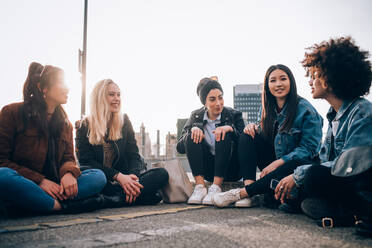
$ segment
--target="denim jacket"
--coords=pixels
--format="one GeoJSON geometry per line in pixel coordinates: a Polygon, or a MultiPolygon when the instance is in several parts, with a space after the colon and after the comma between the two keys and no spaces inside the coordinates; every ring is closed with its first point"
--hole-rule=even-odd
{"type": "MultiPolygon", "coordinates": [[[[296,115],[292,125],[289,131],[277,132],[279,133],[275,136],[274,143],[275,151],[277,159],[282,158],[285,163],[292,161],[302,164],[311,163],[317,159],[320,148],[322,132],[323,119],[309,102],[303,98],[299,98],[296,115]]],[[[284,123],[286,116],[287,108],[285,105],[281,112],[276,114],[279,130],[284,123]]]]}
{"type": "MultiPolygon", "coordinates": [[[[372,146],[372,103],[363,98],[357,98],[353,100],[346,101],[345,100],[337,113],[331,106],[327,114],[327,118],[329,123],[328,130],[321,149],[320,154],[321,165],[332,168],[331,171],[333,175],[340,176],[347,176],[356,175],[361,173],[372,167],[372,163],[368,166],[358,167],[358,163],[337,163],[337,162],[345,151],[353,150],[357,147],[361,147],[372,146]],[[334,159],[331,158],[331,146],[334,145],[334,159]],[[332,144],[332,133],[334,141],[332,144]]],[[[296,168],[293,177],[297,185],[303,185],[303,179],[307,170],[312,165],[304,165],[296,168]]]]}

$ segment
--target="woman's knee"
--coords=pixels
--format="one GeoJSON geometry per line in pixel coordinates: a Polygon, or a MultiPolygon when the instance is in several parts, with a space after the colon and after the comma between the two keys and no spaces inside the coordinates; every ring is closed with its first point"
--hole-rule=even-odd
{"type": "Polygon", "coordinates": [[[91,181],[89,182],[94,182],[94,186],[96,187],[99,192],[104,188],[107,182],[106,176],[105,175],[102,170],[98,169],[87,169],[82,172],[82,176],[87,177],[87,180],[91,181]]]}
{"type": "Polygon", "coordinates": [[[197,146],[202,144],[200,143],[195,143],[193,139],[191,138],[191,134],[188,134],[186,137],[184,142],[185,142],[186,151],[188,147],[193,146],[197,146]]]}
{"type": "Polygon", "coordinates": [[[0,186],[4,186],[8,184],[17,176],[19,176],[19,174],[14,170],[6,167],[2,167],[1,169],[0,167],[0,186]]]}
{"type": "Polygon", "coordinates": [[[220,148],[218,147],[222,147],[223,150],[227,149],[225,148],[231,146],[233,143],[233,138],[231,133],[226,133],[224,138],[222,141],[222,136],[220,140],[221,141],[217,141],[215,142],[216,150],[220,148]]]}
{"type": "Polygon", "coordinates": [[[156,178],[160,181],[158,182],[164,183],[164,185],[168,183],[169,177],[169,175],[166,169],[162,168],[154,168],[153,171],[154,169],[153,174],[154,172],[154,178],[156,178]]]}

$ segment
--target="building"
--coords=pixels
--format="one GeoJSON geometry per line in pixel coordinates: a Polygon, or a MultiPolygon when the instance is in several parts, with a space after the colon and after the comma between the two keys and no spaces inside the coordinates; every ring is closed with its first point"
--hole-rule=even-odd
{"type": "Polygon", "coordinates": [[[234,108],[242,112],[243,114],[243,118],[246,124],[249,123],[256,123],[259,119],[259,113],[261,106],[261,95],[263,84],[242,84],[238,85],[235,85],[233,90],[234,92],[234,108]]]}
{"type": "Polygon", "coordinates": [[[139,133],[135,133],[135,138],[139,149],[139,153],[146,159],[150,158],[152,153],[151,148],[151,140],[148,133],[145,132],[145,127],[143,123],[142,123],[140,128],[140,132],[139,133]]]}
{"type": "Polygon", "coordinates": [[[166,158],[175,158],[177,154],[176,150],[177,140],[176,134],[170,134],[170,132],[168,132],[168,134],[166,136],[166,150],[165,154],[166,158]]]}

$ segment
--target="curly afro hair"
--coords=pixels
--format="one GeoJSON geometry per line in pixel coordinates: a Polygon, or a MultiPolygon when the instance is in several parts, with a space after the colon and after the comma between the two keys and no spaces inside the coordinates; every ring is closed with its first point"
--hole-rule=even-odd
{"type": "Polygon", "coordinates": [[[331,88],[334,95],[339,98],[344,100],[348,100],[368,94],[371,85],[372,77],[371,62],[367,59],[369,55],[368,51],[364,51],[354,44],[352,37],[340,37],[342,38],[332,39],[316,44],[306,49],[311,51],[307,53],[306,51],[304,60],[302,62],[303,67],[305,68],[308,76],[314,68],[319,73],[319,77],[323,78],[331,88]]]}

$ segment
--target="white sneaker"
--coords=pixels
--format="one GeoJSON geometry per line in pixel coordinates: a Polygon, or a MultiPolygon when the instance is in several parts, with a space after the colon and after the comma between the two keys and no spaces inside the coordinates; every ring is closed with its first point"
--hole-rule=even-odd
{"type": "Polygon", "coordinates": [[[194,189],[194,190],[192,194],[189,198],[187,203],[190,204],[201,204],[203,199],[207,194],[207,190],[205,186],[201,184],[197,184],[194,189]]]}
{"type": "Polygon", "coordinates": [[[202,202],[203,205],[214,205],[212,199],[212,198],[214,194],[222,192],[221,188],[217,185],[215,184],[213,184],[209,187],[208,192],[208,193],[204,198],[202,202]]]}
{"type": "Polygon", "coordinates": [[[248,197],[240,200],[234,203],[235,207],[239,207],[243,208],[246,207],[246,208],[258,206],[260,203],[260,199],[258,195],[256,195],[252,197],[248,197]]]}
{"type": "Polygon", "coordinates": [[[224,207],[228,206],[233,203],[240,200],[240,188],[236,188],[238,189],[234,189],[221,193],[214,194],[212,199],[215,206],[220,207],[224,207]]]}

